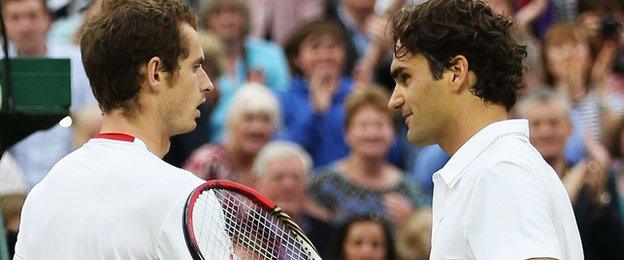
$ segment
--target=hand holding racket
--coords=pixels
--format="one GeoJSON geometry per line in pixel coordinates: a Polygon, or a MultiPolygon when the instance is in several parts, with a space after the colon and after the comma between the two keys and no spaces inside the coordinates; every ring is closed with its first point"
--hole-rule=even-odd
{"type": "Polygon", "coordinates": [[[186,241],[193,259],[320,259],[313,245],[291,218],[271,201],[252,189],[232,181],[220,180],[213,180],[205,183],[195,189],[188,198],[184,211],[184,232],[186,241]]]}

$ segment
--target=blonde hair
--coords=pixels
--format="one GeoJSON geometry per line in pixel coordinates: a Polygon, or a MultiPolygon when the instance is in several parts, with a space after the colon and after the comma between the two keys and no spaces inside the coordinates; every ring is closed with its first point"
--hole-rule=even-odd
{"type": "Polygon", "coordinates": [[[399,259],[406,260],[425,260],[429,258],[431,240],[432,226],[432,213],[431,208],[421,208],[414,211],[407,220],[398,230],[396,237],[396,248],[399,259]]]}

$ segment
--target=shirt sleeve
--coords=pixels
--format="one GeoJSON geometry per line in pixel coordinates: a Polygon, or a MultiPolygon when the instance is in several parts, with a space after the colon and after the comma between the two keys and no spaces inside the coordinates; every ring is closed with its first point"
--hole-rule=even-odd
{"type": "Polygon", "coordinates": [[[471,204],[465,228],[469,244],[475,259],[526,259],[540,257],[545,257],[561,259],[562,255],[554,224],[549,197],[548,186],[543,179],[532,173],[535,169],[509,162],[499,162],[488,168],[477,182],[471,204]]]}

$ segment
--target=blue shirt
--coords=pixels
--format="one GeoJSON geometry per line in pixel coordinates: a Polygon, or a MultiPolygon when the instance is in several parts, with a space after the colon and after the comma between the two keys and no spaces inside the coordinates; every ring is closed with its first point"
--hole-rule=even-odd
{"type": "Polygon", "coordinates": [[[281,47],[271,42],[259,40],[247,40],[245,44],[245,60],[241,59],[237,60],[237,78],[233,79],[227,75],[222,75],[216,82],[216,87],[219,89],[220,97],[217,105],[211,116],[210,122],[211,142],[216,143],[223,141],[223,131],[225,124],[227,115],[232,99],[237,91],[246,81],[248,70],[259,70],[263,71],[267,86],[275,92],[282,90],[286,87],[290,77],[289,70],[286,57],[281,47]]]}

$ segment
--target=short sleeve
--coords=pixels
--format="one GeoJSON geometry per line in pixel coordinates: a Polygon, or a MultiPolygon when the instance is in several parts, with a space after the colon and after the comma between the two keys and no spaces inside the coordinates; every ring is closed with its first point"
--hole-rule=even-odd
{"type": "Polygon", "coordinates": [[[548,187],[543,178],[536,177],[535,169],[509,162],[504,161],[495,164],[487,169],[476,183],[475,192],[471,201],[469,213],[465,228],[469,244],[473,252],[475,259],[526,259],[540,257],[547,257],[561,259],[560,245],[553,221],[551,200],[549,196],[548,187]]]}

